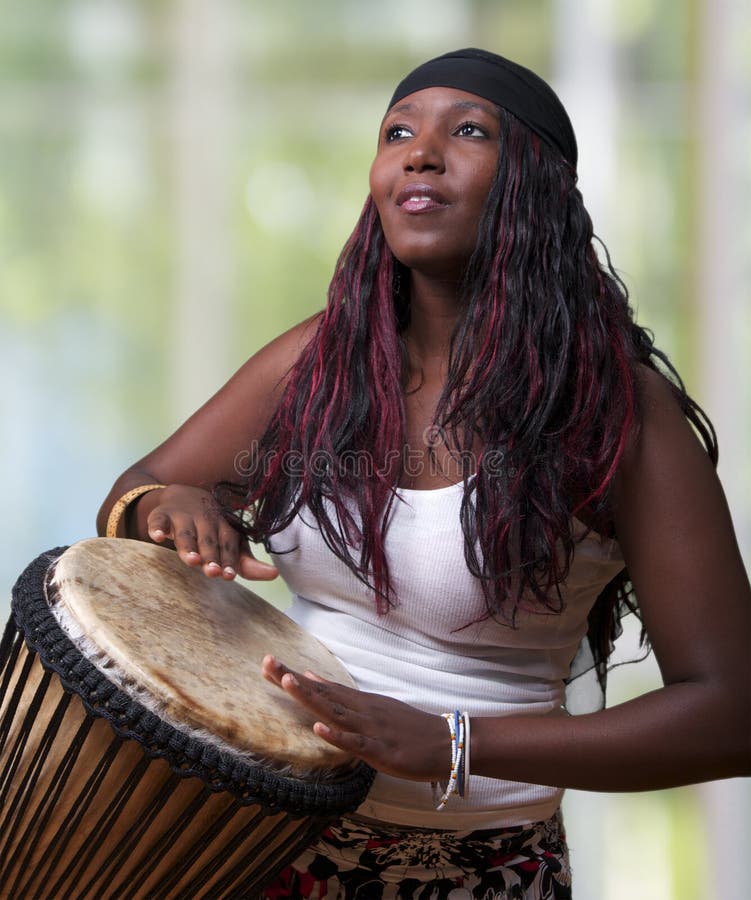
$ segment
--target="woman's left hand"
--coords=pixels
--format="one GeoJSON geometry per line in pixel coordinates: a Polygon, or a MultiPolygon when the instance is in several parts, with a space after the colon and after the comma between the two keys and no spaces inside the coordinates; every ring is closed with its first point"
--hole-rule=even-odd
{"type": "Polygon", "coordinates": [[[322,739],[364,761],[383,773],[413,781],[437,781],[447,776],[450,762],[450,737],[447,725],[442,716],[424,712],[395,699],[350,688],[324,679],[310,672],[302,674],[291,670],[273,656],[267,655],[261,664],[264,678],[278,686],[317,717],[313,730],[322,739]]]}

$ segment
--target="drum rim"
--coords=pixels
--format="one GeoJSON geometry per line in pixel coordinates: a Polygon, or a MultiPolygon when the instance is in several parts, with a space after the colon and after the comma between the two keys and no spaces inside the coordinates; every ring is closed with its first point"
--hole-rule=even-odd
{"type": "Polygon", "coordinates": [[[64,546],[45,551],[30,563],[19,577],[12,591],[11,612],[14,624],[30,649],[36,653],[43,667],[57,675],[64,690],[79,697],[88,714],[107,721],[119,737],[137,741],[147,757],[164,759],[175,773],[182,777],[198,777],[210,791],[227,791],[242,805],[259,804],[269,815],[281,811],[292,814],[334,817],[354,810],[363,802],[376,772],[365,763],[359,762],[338,781],[308,781],[252,764],[221,749],[200,742],[169,724],[124,692],[83,656],[60,626],[46,601],[45,588],[51,568],[68,547],[64,546]]]}

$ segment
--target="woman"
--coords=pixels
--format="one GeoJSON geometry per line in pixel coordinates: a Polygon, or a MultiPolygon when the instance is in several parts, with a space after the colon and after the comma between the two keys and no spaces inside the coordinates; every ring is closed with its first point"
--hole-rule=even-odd
{"type": "Polygon", "coordinates": [[[269,579],[280,571],[295,595],[290,614],[340,656],[361,690],[345,689],[266,657],[263,674],[317,716],[317,735],[369,762],[380,773],[358,816],[339,824],[266,890],[267,898],[571,897],[570,876],[558,809],[563,787],[608,791],[647,790],[749,772],[749,588],[718,479],[713,431],[646,333],[632,322],[625,292],[610,266],[602,268],[593,249],[591,224],[576,188],[576,142],[566,112],[549,86],[526,68],[484,51],[466,49],[427,62],[398,85],[381,128],[367,204],[334,274],[327,309],[262,349],[172,437],[120,477],[99,513],[100,533],[121,494],[119,534],[173,544],[183,561],[212,577],[269,579]],[[664,687],[620,706],[572,718],[562,710],[563,686],[583,637],[601,676],[619,615],[635,596],[664,678],[664,687]],[[266,542],[276,566],[254,560],[244,535],[266,542]],[[254,512],[242,520],[230,511],[242,463],[242,504],[254,512]]]}

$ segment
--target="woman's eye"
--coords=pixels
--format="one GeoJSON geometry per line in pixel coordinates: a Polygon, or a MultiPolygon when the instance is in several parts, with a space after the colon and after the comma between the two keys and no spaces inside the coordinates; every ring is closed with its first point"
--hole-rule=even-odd
{"type": "Polygon", "coordinates": [[[385,132],[385,141],[389,142],[413,135],[411,131],[407,126],[401,125],[390,125],[385,132]]]}
{"type": "Polygon", "coordinates": [[[465,122],[457,129],[456,134],[460,136],[469,137],[487,137],[488,133],[486,130],[477,124],[472,122],[465,122]]]}

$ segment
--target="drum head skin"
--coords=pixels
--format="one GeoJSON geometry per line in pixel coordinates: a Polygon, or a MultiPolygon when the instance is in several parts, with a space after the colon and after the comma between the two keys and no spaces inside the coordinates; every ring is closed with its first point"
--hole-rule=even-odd
{"type": "Polygon", "coordinates": [[[87,656],[127,694],[137,685],[136,699],[152,698],[155,709],[169,721],[213,734],[240,753],[286,765],[295,774],[350,764],[351,757],[320,739],[311,729],[315,719],[282,691],[264,680],[260,672],[263,655],[272,652],[297,671],[311,670],[325,678],[354,687],[354,683],[337,659],[321,644],[274,607],[238,583],[209,578],[184,564],[173,550],[138,541],[100,538],[81,541],[65,551],[54,566],[49,599],[59,614],[59,621],[76,643],[72,619],[88,640],[87,656]]]}

